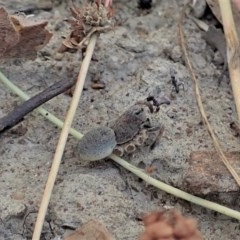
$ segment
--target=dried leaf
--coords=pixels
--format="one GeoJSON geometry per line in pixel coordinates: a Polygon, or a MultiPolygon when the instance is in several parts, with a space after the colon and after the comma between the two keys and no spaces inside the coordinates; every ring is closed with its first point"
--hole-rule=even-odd
{"type": "Polygon", "coordinates": [[[24,16],[20,16],[16,15],[9,16],[7,12],[4,8],[0,8],[0,39],[2,43],[0,46],[0,58],[21,58],[34,60],[37,56],[37,52],[45,46],[49,41],[52,36],[52,34],[47,30],[45,28],[48,23],[47,21],[37,22],[24,16]]]}
{"type": "Polygon", "coordinates": [[[95,220],[93,220],[85,224],[80,228],[79,228],[64,238],[63,240],[115,240],[115,239],[112,235],[106,228],[104,225],[99,222],[95,220]]]}
{"type": "MultiPolygon", "coordinates": [[[[222,23],[222,21],[220,9],[219,5],[218,0],[206,0],[207,3],[215,17],[217,18],[220,23],[222,23]]],[[[236,5],[236,0],[231,0],[232,6],[233,15],[236,26],[238,26],[240,25],[240,14],[239,10],[236,5]]],[[[237,28],[238,36],[240,36],[240,28],[238,27],[237,28]]]]}
{"type": "Polygon", "coordinates": [[[4,8],[0,8],[0,39],[1,43],[0,48],[0,57],[8,50],[6,49],[10,49],[15,45],[16,45],[19,40],[19,33],[15,30],[14,25],[11,21],[8,15],[8,14],[4,8]]]}
{"type": "Polygon", "coordinates": [[[105,5],[100,2],[102,1],[95,0],[93,3],[86,3],[82,8],[74,6],[75,7],[70,8],[73,18],[66,20],[66,21],[71,27],[71,32],[69,36],[62,42],[62,45],[58,51],[61,52],[67,51],[69,49],[77,49],[82,48],[84,44],[86,44],[91,35],[95,32],[99,32],[100,33],[108,31],[112,28],[111,21],[111,8],[103,6],[105,5]]]}

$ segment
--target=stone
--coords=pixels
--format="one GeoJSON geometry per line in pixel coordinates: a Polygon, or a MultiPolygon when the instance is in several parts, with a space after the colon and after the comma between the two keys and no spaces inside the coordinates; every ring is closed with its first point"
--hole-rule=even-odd
{"type": "MultiPolygon", "coordinates": [[[[221,160],[217,152],[199,151],[195,151],[190,154],[188,161],[189,166],[187,170],[184,175],[184,189],[193,194],[200,195],[206,195],[216,193],[222,193],[237,192],[239,191],[239,187],[236,182],[227,169],[221,160]]],[[[240,176],[240,152],[226,152],[225,155],[229,161],[232,166],[237,172],[240,176]]]]}

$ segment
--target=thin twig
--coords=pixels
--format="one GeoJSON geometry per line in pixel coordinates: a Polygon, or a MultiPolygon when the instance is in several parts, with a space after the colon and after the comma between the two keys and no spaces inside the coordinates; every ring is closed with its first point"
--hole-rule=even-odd
{"type": "MultiPolygon", "coordinates": [[[[18,87],[8,80],[6,76],[0,71],[0,79],[10,90],[16,94],[22,99],[26,101],[30,99],[31,98],[20,89],[18,87]]],[[[64,123],[52,114],[43,108],[41,107],[40,107],[35,110],[38,112],[48,120],[53,123],[60,128],[62,128],[64,123]]],[[[81,138],[83,135],[78,132],[74,129],[71,128],[69,132],[81,138]]]]}
{"type": "Polygon", "coordinates": [[[72,122],[77,108],[78,104],[82,91],[85,80],[92,56],[96,42],[98,34],[93,34],[90,40],[86,51],[86,55],[82,63],[78,77],[78,78],[72,99],[62,130],[60,136],[54,156],[52,165],[46,185],[43,196],[40,206],[33,234],[32,240],[39,240],[41,233],[45,217],[49,203],[54,184],[56,179],[59,168],[67,139],[72,122]]]}
{"type": "Polygon", "coordinates": [[[212,140],[217,152],[219,155],[222,161],[237,183],[240,187],[240,179],[237,173],[233,167],[231,165],[228,160],[225,156],[223,152],[219,142],[207,118],[203,105],[197,80],[192,66],[186,46],[186,42],[183,29],[183,20],[185,12],[185,10],[187,6],[185,6],[182,11],[180,16],[179,23],[179,28],[180,40],[184,55],[185,59],[185,61],[189,70],[195,89],[195,93],[199,110],[201,114],[204,123],[207,129],[210,136],[211,136],[212,140]]]}
{"type": "MultiPolygon", "coordinates": [[[[240,212],[234,210],[215,203],[210,201],[205,200],[190,194],[168,185],[162,182],[151,177],[140,169],[128,163],[127,161],[112,154],[110,158],[126,169],[145,181],[149,184],[154,186],[159,189],[173,195],[174,196],[180,198],[198,205],[215,211],[223,214],[230,217],[240,220],[240,212]]],[[[25,100],[29,98],[29,97],[16,86],[12,83],[0,72],[0,79],[9,89],[20,97],[25,100]]],[[[50,113],[41,107],[35,110],[61,129],[63,125],[63,122],[50,113]],[[51,118],[48,117],[51,116],[51,118]]],[[[72,136],[79,140],[83,135],[74,129],[71,129],[70,132],[72,136]]]]}
{"type": "Polygon", "coordinates": [[[20,105],[16,107],[10,112],[7,115],[0,119],[0,135],[7,130],[8,130],[13,127],[21,121],[23,120],[24,116],[25,116],[36,108],[58,95],[64,92],[69,89],[74,85],[75,81],[74,79],[65,79],[54,84],[47,88],[43,91],[34,96],[20,105]]]}
{"type": "Polygon", "coordinates": [[[240,58],[239,42],[238,35],[236,31],[235,24],[233,18],[231,6],[231,1],[222,0],[218,0],[221,12],[222,17],[222,21],[224,29],[225,36],[227,44],[227,49],[228,65],[231,82],[233,91],[233,94],[236,106],[238,117],[239,122],[240,120],[240,62],[239,58],[240,58]]]}

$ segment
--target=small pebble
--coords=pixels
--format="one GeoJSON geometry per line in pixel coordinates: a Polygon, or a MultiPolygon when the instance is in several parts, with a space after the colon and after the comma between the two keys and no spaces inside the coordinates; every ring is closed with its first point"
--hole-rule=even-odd
{"type": "Polygon", "coordinates": [[[61,61],[64,56],[63,54],[58,52],[58,53],[55,54],[54,59],[58,61],[61,61]]]}

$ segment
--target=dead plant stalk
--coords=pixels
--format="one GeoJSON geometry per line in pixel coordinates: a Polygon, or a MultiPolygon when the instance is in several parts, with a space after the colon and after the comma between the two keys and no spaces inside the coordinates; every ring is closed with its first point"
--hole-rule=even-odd
{"type": "Polygon", "coordinates": [[[207,129],[209,134],[212,139],[215,148],[220,158],[237,183],[240,188],[240,179],[237,173],[234,168],[233,168],[224,154],[220,144],[207,118],[202,101],[199,86],[190,60],[188,50],[187,52],[186,42],[183,29],[183,19],[187,5],[186,5],[182,11],[180,16],[179,23],[179,30],[180,40],[184,55],[186,64],[189,70],[191,77],[192,80],[194,84],[195,90],[196,99],[203,122],[207,129]]]}
{"type": "Polygon", "coordinates": [[[73,119],[77,108],[82,91],[85,80],[89,66],[96,42],[98,34],[94,33],[91,37],[87,48],[86,55],[82,63],[78,77],[75,89],[69,109],[62,129],[56,149],[51,168],[47,181],[42,199],[39,210],[33,234],[32,240],[39,240],[47,210],[54,185],[57,175],[66,143],[73,119]]]}
{"type": "Polygon", "coordinates": [[[239,41],[233,17],[231,6],[231,1],[222,0],[218,0],[219,4],[221,13],[223,26],[224,28],[224,32],[227,44],[227,50],[228,66],[233,92],[233,94],[236,106],[238,117],[238,121],[240,121],[240,67],[239,56],[240,58],[239,49],[239,41]]]}

